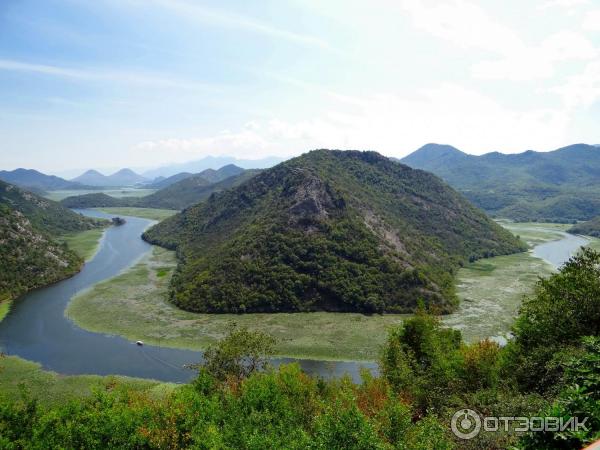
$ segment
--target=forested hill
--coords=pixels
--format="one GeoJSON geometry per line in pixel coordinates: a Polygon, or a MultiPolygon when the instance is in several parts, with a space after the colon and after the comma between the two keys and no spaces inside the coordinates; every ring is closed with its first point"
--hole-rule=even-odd
{"type": "Polygon", "coordinates": [[[413,311],[419,299],[446,312],[455,306],[452,276],[461,263],[483,257],[520,251],[525,248],[520,242],[434,175],[392,161],[374,152],[316,150],[285,162],[263,172],[235,188],[216,194],[151,228],[144,236],[147,241],[179,250],[180,263],[171,285],[172,300],[180,307],[195,311],[218,312],[327,310],[332,311],[397,312],[413,311]]]}
{"type": "Polygon", "coordinates": [[[567,230],[571,233],[576,234],[581,234],[595,237],[600,238],[600,217],[593,218],[594,219],[574,225],[571,229],[567,230]]]}
{"type": "MultiPolygon", "coordinates": [[[[255,169],[246,171],[242,171],[235,175],[227,177],[216,182],[212,182],[202,173],[190,176],[167,186],[145,197],[135,197],[115,198],[102,193],[94,193],[64,198],[61,202],[65,207],[76,208],[109,207],[120,206],[154,208],[180,210],[204,200],[214,193],[239,185],[260,171],[255,169]]],[[[214,177],[210,179],[220,179],[214,177]]]]}
{"type": "Polygon", "coordinates": [[[71,275],[78,271],[83,261],[65,246],[56,242],[53,237],[69,232],[86,230],[101,225],[96,221],[86,218],[66,209],[59,204],[39,197],[10,184],[0,182],[0,302],[18,296],[31,289],[55,282],[71,275]]]}
{"type": "Polygon", "coordinates": [[[24,215],[26,219],[30,221],[33,226],[43,232],[52,235],[58,235],[70,232],[86,230],[97,226],[97,221],[83,216],[68,209],[59,203],[44,198],[13,185],[0,181],[0,204],[6,205],[12,209],[17,211],[24,215]]]}
{"type": "Polygon", "coordinates": [[[505,154],[494,152],[479,156],[469,155],[451,146],[434,144],[428,144],[400,161],[412,167],[429,171],[441,177],[456,189],[460,191],[478,206],[495,215],[520,220],[587,220],[600,214],[600,147],[583,144],[573,145],[549,152],[528,151],[517,154],[505,154]]]}

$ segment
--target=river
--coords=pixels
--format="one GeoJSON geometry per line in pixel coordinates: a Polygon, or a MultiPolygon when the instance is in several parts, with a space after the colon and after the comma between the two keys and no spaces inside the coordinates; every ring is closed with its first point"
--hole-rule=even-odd
{"type": "MultiPolygon", "coordinates": [[[[152,224],[150,220],[126,216],[126,225],[109,227],[104,234],[97,253],[76,276],[31,292],[13,302],[10,312],[0,324],[0,348],[6,353],[41,363],[44,368],[63,374],[89,374],[106,375],[113,374],[175,382],[187,382],[194,376],[194,372],[183,367],[187,364],[202,361],[202,352],[146,345],[140,346],[121,337],[91,332],[81,329],[63,315],[67,304],[75,294],[103,280],[113,277],[125,269],[132,266],[151,250],[151,246],[139,238],[142,232],[152,224]]],[[[340,376],[347,372],[355,381],[360,380],[360,369],[364,367],[376,372],[376,363],[311,360],[286,358],[272,359],[274,365],[297,361],[305,372],[327,378],[340,376]]],[[[563,233],[562,239],[541,244],[534,248],[533,255],[558,267],[588,241],[584,238],[563,233]]],[[[81,212],[89,216],[107,218],[111,216],[97,211],[86,210],[81,212]]]]}
{"type": "MultiPolygon", "coordinates": [[[[67,304],[75,294],[103,280],[113,277],[125,269],[133,265],[151,250],[151,246],[142,240],[139,235],[154,222],[143,218],[127,217],[125,225],[109,227],[104,234],[96,255],[73,277],[29,293],[14,301],[8,314],[0,323],[0,347],[5,353],[41,363],[44,368],[63,374],[89,374],[106,375],[113,374],[175,382],[187,382],[196,374],[191,370],[185,369],[184,365],[202,361],[202,352],[146,345],[140,346],[121,337],[91,332],[82,329],[63,315],[67,304]]],[[[327,378],[340,376],[347,372],[355,381],[360,380],[360,369],[364,367],[375,371],[377,367],[375,363],[276,358],[271,361],[276,366],[282,363],[298,362],[304,371],[327,378]]],[[[112,216],[97,211],[86,210],[81,212],[89,216],[107,218],[112,216]]]]}

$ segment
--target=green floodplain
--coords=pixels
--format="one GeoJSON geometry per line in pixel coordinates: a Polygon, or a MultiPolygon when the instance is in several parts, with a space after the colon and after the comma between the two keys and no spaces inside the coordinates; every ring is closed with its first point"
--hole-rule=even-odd
{"type": "MultiPolygon", "coordinates": [[[[157,345],[202,350],[208,345],[223,337],[229,323],[234,322],[253,330],[261,330],[274,336],[278,341],[277,352],[278,356],[335,360],[375,360],[389,328],[401,322],[407,315],[367,315],[351,313],[331,313],[223,314],[200,314],[180,310],[168,302],[168,284],[176,263],[174,253],[155,246],[153,251],[132,268],[77,295],[68,306],[66,315],[80,326],[91,331],[120,335],[132,340],[142,340],[157,345]]],[[[460,299],[458,311],[443,318],[445,324],[461,330],[466,340],[471,342],[490,337],[501,337],[507,334],[524,295],[528,294],[539,277],[549,275],[554,269],[548,264],[527,252],[486,259],[470,264],[460,270],[457,277],[457,293],[460,299]]],[[[540,243],[558,239],[569,225],[501,222],[503,225],[522,238],[532,247],[540,243]]]]}
{"type": "MultiPolygon", "coordinates": [[[[330,313],[219,315],[197,314],[179,310],[167,301],[167,286],[176,263],[174,253],[155,246],[152,252],[130,269],[79,294],[70,303],[65,314],[78,325],[88,330],[121,335],[130,339],[141,339],[151,344],[194,349],[202,349],[224,336],[229,323],[233,321],[248,328],[268,332],[278,339],[277,353],[282,356],[337,360],[372,360],[377,358],[389,328],[401,322],[407,315],[373,315],[330,313]]],[[[537,278],[552,273],[552,267],[528,252],[477,261],[459,270],[456,290],[462,302],[457,312],[443,318],[445,325],[460,328],[468,341],[506,334],[524,295],[530,292],[537,278]]],[[[87,395],[117,384],[159,396],[173,389],[174,384],[117,376],[66,376],[43,370],[39,364],[16,357],[2,356],[0,363],[0,383],[8,398],[19,398],[24,390],[44,403],[52,404],[87,395]]],[[[559,238],[568,225],[501,222],[504,226],[520,236],[531,246],[559,238]]],[[[83,257],[90,258],[95,253],[103,230],[93,230],[97,233],[84,232],[64,240],[83,257]]],[[[173,211],[142,211],[138,208],[111,208],[102,210],[111,214],[137,216],[158,220],[173,211]]],[[[9,309],[6,301],[0,305],[0,320],[9,309]]],[[[600,239],[591,238],[590,246],[600,250],[600,239]]]]}
{"type": "Polygon", "coordinates": [[[50,191],[44,194],[45,197],[54,201],[59,201],[67,197],[95,193],[103,193],[117,198],[128,197],[141,197],[149,195],[155,192],[155,189],[144,189],[128,187],[124,187],[120,188],[112,188],[89,190],[84,189],[78,190],[60,190],[50,191]]]}

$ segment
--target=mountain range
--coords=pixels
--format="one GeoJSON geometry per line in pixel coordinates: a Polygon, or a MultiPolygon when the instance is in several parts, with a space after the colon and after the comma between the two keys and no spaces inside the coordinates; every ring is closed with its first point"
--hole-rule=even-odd
{"type": "Polygon", "coordinates": [[[412,312],[420,302],[441,312],[451,311],[456,305],[453,277],[458,267],[466,261],[525,250],[522,243],[434,175],[392,161],[374,152],[316,150],[263,171],[235,187],[219,192],[152,227],[143,236],[147,241],[177,250],[179,265],[171,284],[171,300],[187,310],[218,313],[231,312],[327,311],[412,312]]]}
{"type": "Polygon", "coordinates": [[[179,177],[177,175],[160,181],[159,184],[166,184],[165,187],[147,196],[141,197],[130,197],[116,198],[103,193],[92,193],[64,198],[61,202],[64,206],[71,208],[114,207],[124,206],[129,207],[137,207],[156,208],[180,210],[204,200],[213,193],[235,186],[241,183],[256,174],[258,170],[245,170],[233,165],[227,165],[217,170],[209,169],[194,175],[186,176],[181,179],[170,184],[168,182],[179,177]]]}
{"type": "Polygon", "coordinates": [[[168,165],[146,171],[142,173],[146,178],[153,179],[160,177],[168,177],[182,172],[197,173],[204,171],[207,169],[213,169],[229,165],[234,165],[246,169],[259,169],[271,167],[281,162],[284,158],[274,157],[268,157],[254,160],[246,159],[238,159],[234,157],[226,156],[208,156],[199,160],[168,165]]]}
{"type": "Polygon", "coordinates": [[[36,170],[20,168],[10,171],[0,171],[0,180],[13,184],[32,191],[68,190],[81,189],[85,189],[90,187],[52,175],[47,175],[36,170]]]}
{"type": "Polygon", "coordinates": [[[38,196],[13,185],[0,181],[0,244],[0,302],[17,297],[31,289],[55,282],[77,272],[84,261],[64,245],[57,242],[55,238],[70,232],[84,231],[101,225],[98,221],[86,218],[67,209],[57,203],[38,196]]]}
{"type": "Polygon", "coordinates": [[[438,175],[478,206],[495,216],[511,218],[516,220],[557,221],[587,220],[600,214],[600,150],[597,146],[582,144],[573,145],[548,152],[527,151],[519,154],[505,154],[494,152],[478,156],[467,154],[449,145],[427,144],[400,161],[414,168],[426,170],[438,175]]]}
{"type": "Polygon", "coordinates": [[[89,170],[70,181],[97,187],[116,187],[131,186],[148,181],[148,179],[136,173],[130,169],[124,168],[110,175],[106,176],[95,170],[89,170]]]}

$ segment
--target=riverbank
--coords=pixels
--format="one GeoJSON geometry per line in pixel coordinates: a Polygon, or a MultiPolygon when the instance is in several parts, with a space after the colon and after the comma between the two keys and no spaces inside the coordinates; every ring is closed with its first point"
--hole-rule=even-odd
{"type": "Polygon", "coordinates": [[[44,406],[64,403],[69,400],[89,396],[98,390],[113,390],[121,387],[134,391],[147,393],[154,397],[159,397],[173,390],[178,385],[171,383],[166,383],[153,380],[119,376],[75,375],[71,376],[61,375],[51,371],[44,370],[40,364],[22,359],[14,356],[2,356],[0,360],[0,385],[2,389],[1,394],[3,398],[15,401],[22,399],[23,387],[27,394],[36,399],[44,406]]]}
{"type": "Polygon", "coordinates": [[[354,360],[365,361],[377,359],[380,346],[385,340],[388,328],[402,322],[402,315],[367,316],[360,314],[334,313],[252,314],[239,315],[231,314],[210,315],[193,313],[178,309],[167,301],[169,280],[176,264],[174,253],[155,246],[152,253],[130,269],[77,295],[68,305],[66,315],[78,325],[87,330],[119,335],[131,340],[140,340],[155,345],[200,350],[224,336],[228,324],[233,322],[251,329],[259,329],[272,335],[278,340],[277,356],[332,360],[354,360]]]}
{"type": "Polygon", "coordinates": [[[80,232],[67,234],[57,238],[58,242],[65,243],[72,250],[87,262],[93,258],[99,249],[100,243],[105,230],[105,228],[97,228],[80,232]]]}
{"type": "MultiPolygon", "coordinates": [[[[385,341],[388,329],[399,324],[406,315],[379,315],[367,316],[360,314],[335,313],[253,314],[235,315],[231,314],[213,315],[192,313],[178,309],[168,302],[168,283],[176,263],[173,252],[156,247],[136,265],[118,276],[98,284],[75,297],[68,306],[66,313],[76,324],[87,330],[123,336],[132,341],[139,339],[154,345],[200,350],[222,337],[228,323],[233,321],[251,329],[259,329],[273,335],[279,340],[277,355],[298,358],[365,361],[377,359],[381,344],[385,341]]],[[[534,256],[530,252],[476,261],[460,270],[457,277],[457,290],[461,302],[457,312],[443,317],[444,323],[462,331],[466,340],[471,342],[488,337],[501,337],[507,334],[524,295],[530,292],[539,276],[548,276],[554,270],[551,265],[534,256]]],[[[548,224],[522,224],[502,223],[528,243],[530,247],[559,239],[566,225],[548,224]]]]}
{"type": "MultiPolygon", "coordinates": [[[[97,228],[80,232],[66,234],[56,238],[56,241],[60,243],[64,243],[86,262],[90,261],[94,257],[100,246],[101,240],[105,230],[105,228],[97,228]]],[[[10,307],[13,300],[12,298],[4,299],[0,298],[0,322],[4,319],[10,310],[10,307]]]]}

